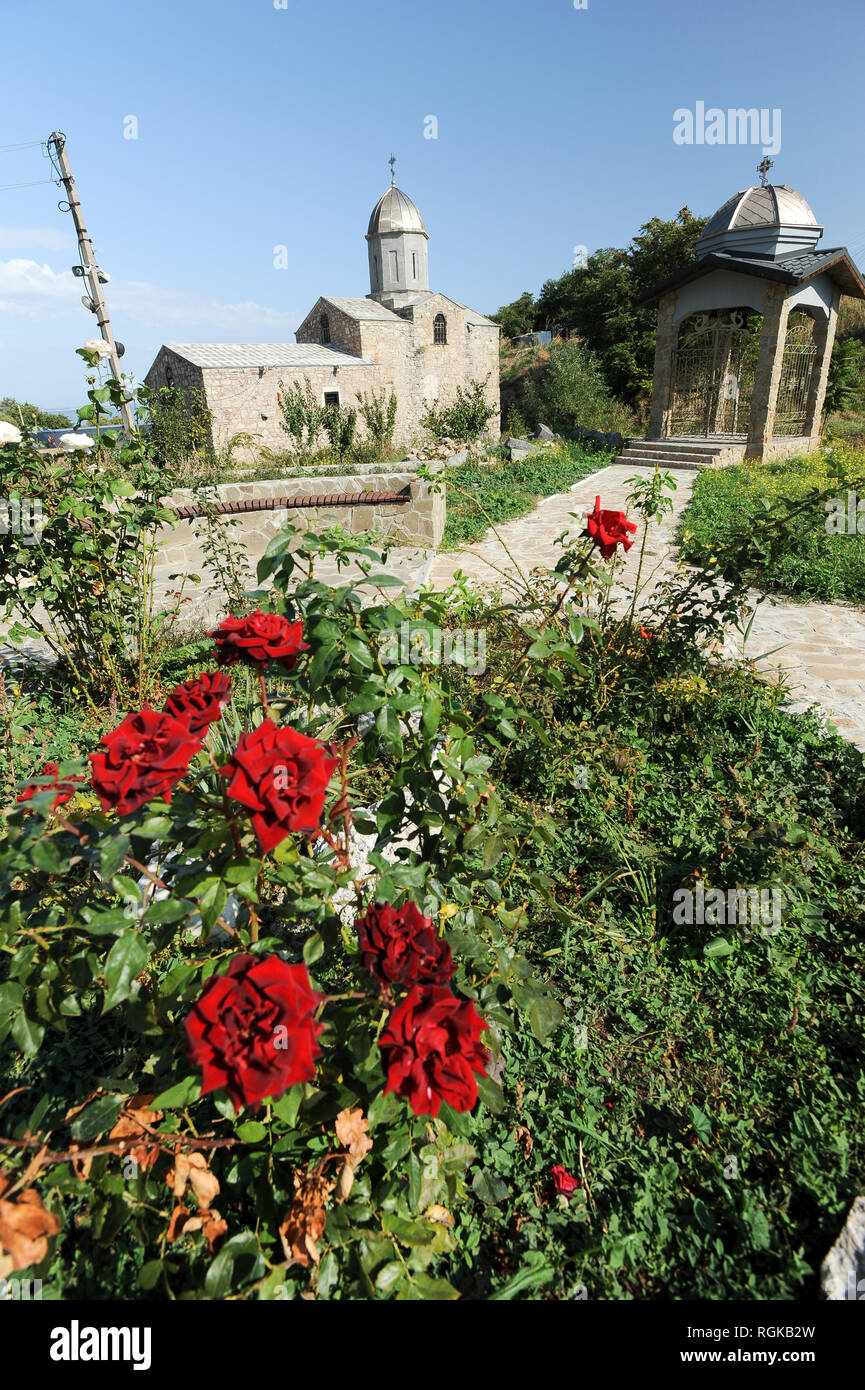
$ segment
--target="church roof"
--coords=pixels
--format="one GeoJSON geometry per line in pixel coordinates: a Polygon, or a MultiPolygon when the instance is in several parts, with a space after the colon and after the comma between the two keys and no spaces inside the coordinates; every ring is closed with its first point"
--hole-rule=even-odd
{"type": "Polygon", "coordinates": [[[817,226],[817,220],[809,204],[795,189],[786,185],[751,186],[733,195],[716,212],[710,220],[702,235],[707,238],[724,231],[764,225],[817,226]]]}
{"type": "Polygon", "coordinates": [[[347,297],[321,296],[324,301],[334,306],[349,317],[359,320],[393,320],[400,322],[399,316],[379,302],[363,297],[347,297]]]}
{"type": "Polygon", "coordinates": [[[840,286],[842,292],[854,298],[865,299],[865,283],[858,268],[845,247],[794,253],[781,257],[738,256],[726,251],[712,252],[636,298],[635,303],[648,302],[670,289],[677,288],[714,270],[724,269],[791,285],[799,285],[816,276],[825,273],[840,286]]]}
{"type": "Polygon", "coordinates": [[[372,211],[368,227],[367,238],[382,233],[405,232],[416,232],[428,236],[421,214],[412,200],[393,184],[380,198],[372,211]]]}
{"type": "Polygon", "coordinates": [[[263,343],[239,344],[217,343],[185,343],[167,342],[164,346],[191,363],[203,369],[214,368],[259,368],[346,365],[375,365],[372,360],[355,355],[337,346],[306,343],[263,343]]]}

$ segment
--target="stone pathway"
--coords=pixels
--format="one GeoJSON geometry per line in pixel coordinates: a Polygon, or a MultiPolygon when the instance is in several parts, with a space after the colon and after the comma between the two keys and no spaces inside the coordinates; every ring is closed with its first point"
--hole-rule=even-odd
{"type": "MultiPolygon", "coordinates": [[[[797,711],[818,703],[840,734],[865,751],[865,609],[834,604],[800,603],[768,599],[758,605],[744,653],[740,634],[730,633],[726,646],[729,655],[754,659],[757,669],[769,676],[783,669],[790,691],[790,708],[797,711]]],[[[415,591],[424,582],[439,590],[447,587],[458,569],[478,586],[500,587],[506,597],[518,593],[516,566],[525,573],[554,565],[561,551],[554,542],[562,532],[579,533],[598,493],[605,507],[624,508],[633,476],[651,477],[653,469],[611,464],[577,483],[567,491],[542,500],[532,514],[497,527],[499,539],[491,532],[475,545],[457,552],[431,553],[409,548],[392,550],[386,569],[400,577],[406,590],[415,591]]],[[[678,562],[672,543],[680,515],[688,503],[695,474],[677,469],[673,512],[659,525],[651,525],[644,559],[642,604],[660,580],[674,572],[678,562]]],[[[194,595],[193,602],[184,609],[183,626],[201,627],[216,621],[224,609],[219,596],[194,595]]],[[[640,545],[635,544],[618,569],[614,592],[618,605],[629,601],[637,571],[640,545]]],[[[42,643],[33,643],[20,654],[32,660],[45,659],[42,643]]],[[[339,583],[334,567],[323,564],[316,574],[327,582],[339,583]]],[[[0,627],[0,666],[14,654],[3,646],[0,627]]]]}
{"type": "MultiPolygon", "coordinates": [[[[730,633],[725,647],[729,655],[754,659],[757,669],[767,675],[784,671],[790,693],[789,707],[798,712],[818,703],[839,733],[865,752],[865,609],[834,604],[804,603],[768,599],[758,605],[753,592],[756,613],[744,652],[740,633],[730,633]]],[[[652,469],[612,464],[572,486],[568,491],[544,499],[532,514],[497,527],[498,538],[490,531],[482,541],[459,552],[438,553],[432,565],[428,581],[438,590],[447,586],[458,569],[478,586],[501,587],[505,597],[517,593],[515,564],[527,575],[534,569],[553,566],[561,552],[554,542],[565,529],[575,536],[584,527],[584,516],[599,493],[604,507],[623,509],[633,476],[651,477],[652,469]]],[[[651,525],[644,561],[642,604],[660,579],[676,571],[677,560],[671,544],[681,514],[688,502],[695,475],[681,470],[675,473],[674,511],[659,525],[651,525]]],[[[630,598],[637,570],[639,543],[634,545],[618,571],[616,591],[619,604],[630,598]]]]}

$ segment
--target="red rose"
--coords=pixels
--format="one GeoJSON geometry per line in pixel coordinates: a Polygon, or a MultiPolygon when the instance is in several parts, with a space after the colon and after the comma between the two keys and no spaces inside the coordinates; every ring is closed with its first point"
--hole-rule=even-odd
{"type": "Polygon", "coordinates": [[[164,712],[185,723],[192,733],[204,736],[212,723],[220,718],[222,710],[229,700],[231,693],[231,681],[223,672],[205,672],[198,677],[176,686],[164,704],[164,712]]]}
{"type": "Polygon", "coordinates": [[[600,497],[596,496],[594,511],[587,516],[587,526],[581,534],[592,539],[593,543],[599,548],[604,559],[609,559],[614,555],[617,544],[621,544],[626,553],[634,543],[628,533],[634,533],[638,530],[636,523],[629,522],[625,512],[600,508],[600,497]]]}
{"type": "Polygon", "coordinates": [[[254,829],[263,853],[275,847],[292,831],[312,832],[320,827],[326,789],[337,759],[328,756],[322,744],[288,727],[278,727],[266,717],[254,731],[243,734],[231,759],[220,771],[231,778],[226,792],[250,811],[254,829]]]}
{"type": "Polygon", "coordinates": [[[41,786],[33,784],[28,784],[17,794],[16,802],[27,802],[37,793],[53,790],[57,793],[51,805],[52,811],[69,801],[75,793],[76,789],[73,784],[83,782],[84,778],[78,775],[71,775],[62,781],[58,780],[59,767],[57,763],[47,762],[44,766],[39,776],[43,778],[52,778],[53,782],[49,785],[41,786]]]}
{"type": "Polygon", "coordinates": [[[382,985],[395,984],[408,986],[418,983],[444,984],[455,971],[449,946],[437,933],[431,917],[421,914],[414,903],[409,902],[397,909],[386,903],[373,903],[356,922],[363,965],[382,985]]]}
{"type": "Polygon", "coordinates": [[[385,1092],[392,1091],[408,1100],[416,1115],[437,1116],[443,1101],[457,1111],[470,1111],[477,1098],[477,1074],[484,1074],[488,1051],[479,1041],[482,1030],[488,1026],[477,1012],[472,1002],[459,1000],[447,986],[416,986],[392,1013],[378,1044],[388,1077],[385,1092]]]}
{"type": "Polygon", "coordinates": [[[298,1082],[313,1081],[319,1049],[316,1040],[324,1025],[314,1021],[314,1013],[323,997],[312,989],[305,964],[288,965],[276,956],[257,957],[251,954],[236,954],[225,974],[211,976],[186,1020],[189,1059],[202,1069],[202,1093],[224,1089],[238,1110],[244,1105],[257,1106],[264,1097],[277,1098],[298,1082]]]}
{"type": "Polygon", "coordinates": [[[571,1175],[568,1172],[562,1165],[554,1165],[551,1170],[551,1174],[555,1185],[556,1191],[569,1197],[576,1190],[580,1188],[580,1182],[571,1175]]]}
{"type": "Polygon", "coordinates": [[[171,788],[186,774],[191,758],[201,749],[202,741],[188,726],[168,713],[154,711],[146,704],[139,713],[128,715],[119,727],[99,740],[108,751],[89,755],[92,766],[91,782],[105,810],[113,807],[121,814],[127,814],[159,796],[170,802],[171,788]]]}
{"type": "Polygon", "coordinates": [[[233,664],[242,660],[262,667],[271,661],[279,661],[287,671],[293,668],[302,652],[310,648],[302,639],[303,621],[291,623],[283,616],[256,611],[243,618],[235,619],[233,614],[223,621],[218,629],[208,634],[216,641],[216,658],[221,665],[233,664]]]}

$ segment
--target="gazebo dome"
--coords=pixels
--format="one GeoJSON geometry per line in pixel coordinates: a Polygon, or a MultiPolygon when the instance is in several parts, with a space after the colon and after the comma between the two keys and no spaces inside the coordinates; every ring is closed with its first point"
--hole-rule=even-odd
{"type": "Polygon", "coordinates": [[[823,232],[810,206],[803,196],[787,185],[750,186],[732,196],[714,214],[697,243],[696,252],[698,258],[718,252],[747,257],[776,258],[797,252],[814,250],[823,232]]]}
{"type": "Polygon", "coordinates": [[[392,184],[377,202],[371,214],[367,233],[367,237],[383,234],[404,232],[419,233],[428,238],[428,234],[422,217],[414,202],[400,189],[392,184]]]}

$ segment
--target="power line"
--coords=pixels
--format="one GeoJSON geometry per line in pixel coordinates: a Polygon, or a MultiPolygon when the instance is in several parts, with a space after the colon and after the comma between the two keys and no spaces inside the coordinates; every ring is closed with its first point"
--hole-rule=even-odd
{"type": "Polygon", "coordinates": [[[44,179],[27,182],[15,183],[4,185],[0,185],[0,191],[5,191],[42,185],[57,182],[53,179],[44,179]]]}
{"type": "Polygon", "coordinates": [[[34,141],[20,142],[19,143],[0,146],[0,152],[5,152],[32,147],[36,145],[41,145],[45,142],[39,139],[34,141]]]}

